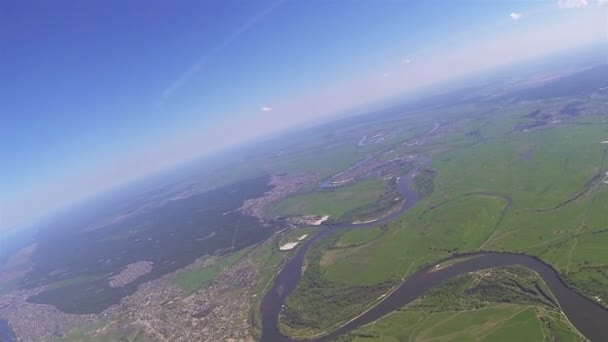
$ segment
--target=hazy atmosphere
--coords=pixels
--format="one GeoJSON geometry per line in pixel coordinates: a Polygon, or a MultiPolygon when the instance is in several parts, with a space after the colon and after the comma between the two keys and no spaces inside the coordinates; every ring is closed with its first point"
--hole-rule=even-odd
{"type": "Polygon", "coordinates": [[[506,342],[602,342],[608,332],[608,0],[493,1],[489,0],[398,1],[378,0],[35,1],[9,1],[0,3],[0,104],[0,342],[506,342]]]}
{"type": "Polygon", "coordinates": [[[16,228],[33,222],[38,216],[95,193],[208,152],[291,127],[312,123],[370,104],[454,78],[606,39],[607,31],[605,1],[580,1],[496,2],[485,1],[425,2],[226,1],[165,3],[112,1],[86,5],[74,2],[37,3],[26,1],[5,2],[1,14],[3,57],[1,62],[3,117],[0,151],[4,166],[0,170],[0,229],[16,228]]]}

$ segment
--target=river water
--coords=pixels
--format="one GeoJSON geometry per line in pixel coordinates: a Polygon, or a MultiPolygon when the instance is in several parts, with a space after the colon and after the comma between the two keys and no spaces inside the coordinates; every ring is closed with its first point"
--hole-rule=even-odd
{"type": "Polygon", "coordinates": [[[7,321],[5,320],[0,320],[0,341],[5,342],[15,342],[14,338],[13,337],[9,326],[7,321]]]}
{"type": "MultiPolygon", "coordinates": [[[[605,341],[608,337],[608,311],[596,303],[580,295],[566,286],[553,268],[530,256],[508,253],[486,253],[477,253],[474,257],[447,267],[435,270],[431,267],[419,271],[408,277],[398,288],[370,310],[329,334],[312,340],[317,341],[328,341],[378,319],[412,301],[447,279],[466,273],[489,268],[519,264],[534,270],[540,275],[551,290],[565,314],[581,333],[592,341],[605,341]]],[[[297,286],[301,277],[303,263],[307,252],[316,241],[335,232],[355,227],[363,228],[385,223],[407,211],[418,202],[419,197],[412,187],[412,178],[419,168],[417,168],[399,179],[399,188],[406,199],[401,209],[382,219],[371,223],[326,226],[299,248],[294,256],[275,277],[273,287],[264,297],[261,304],[262,324],[262,341],[300,341],[283,336],[278,329],[278,320],[281,309],[287,297],[297,286]]],[[[423,165],[429,162],[423,160],[423,165]]]]}

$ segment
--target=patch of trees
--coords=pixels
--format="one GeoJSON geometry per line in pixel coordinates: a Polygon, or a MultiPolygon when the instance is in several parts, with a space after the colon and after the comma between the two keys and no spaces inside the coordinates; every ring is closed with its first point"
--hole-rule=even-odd
{"type": "Polygon", "coordinates": [[[309,262],[298,287],[288,298],[281,314],[281,323],[293,329],[311,328],[325,330],[360,313],[364,308],[393,286],[393,282],[387,282],[371,286],[352,286],[327,280],[324,276],[324,271],[320,264],[321,258],[326,250],[336,243],[338,236],[326,239],[310,251],[309,262]]]}
{"type": "Polygon", "coordinates": [[[421,171],[415,176],[415,180],[414,185],[415,189],[421,197],[429,196],[434,190],[434,182],[436,175],[436,171],[426,169],[421,171]]]}

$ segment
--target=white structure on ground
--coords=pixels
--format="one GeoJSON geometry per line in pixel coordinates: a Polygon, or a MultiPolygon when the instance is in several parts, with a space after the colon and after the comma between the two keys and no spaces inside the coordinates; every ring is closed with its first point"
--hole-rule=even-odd
{"type": "Polygon", "coordinates": [[[322,217],[316,221],[311,224],[315,225],[319,225],[324,222],[328,219],[330,219],[328,218],[331,216],[327,215],[322,217]]]}
{"type": "Polygon", "coordinates": [[[279,247],[280,251],[284,251],[291,250],[297,246],[299,242],[290,242],[292,243],[287,243],[279,247]]]}

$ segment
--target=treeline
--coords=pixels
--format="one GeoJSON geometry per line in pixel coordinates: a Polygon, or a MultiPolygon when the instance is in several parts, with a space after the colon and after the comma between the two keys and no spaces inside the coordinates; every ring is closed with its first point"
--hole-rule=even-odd
{"type": "Polygon", "coordinates": [[[362,312],[368,304],[372,302],[382,294],[388,291],[394,284],[389,282],[373,286],[353,286],[332,282],[325,279],[323,270],[320,265],[320,261],[325,251],[336,243],[338,235],[333,236],[322,241],[309,252],[308,265],[297,289],[288,297],[280,318],[280,324],[288,331],[304,329],[308,330],[323,331],[351,318],[362,312]]]}
{"type": "Polygon", "coordinates": [[[490,270],[480,279],[473,274],[466,274],[450,279],[437,288],[431,290],[422,298],[407,308],[421,309],[427,312],[460,311],[476,309],[497,303],[506,303],[541,306],[555,310],[559,310],[558,306],[548,294],[548,290],[535,273],[521,266],[509,266],[490,270]]]}
{"type": "Polygon", "coordinates": [[[430,195],[434,190],[434,183],[436,176],[436,172],[428,169],[424,169],[417,174],[414,179],[414,186],[420,197],[424,197],[430,195]]]}

